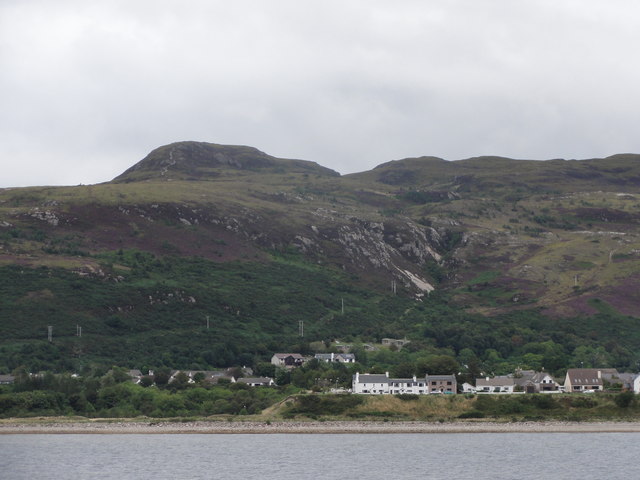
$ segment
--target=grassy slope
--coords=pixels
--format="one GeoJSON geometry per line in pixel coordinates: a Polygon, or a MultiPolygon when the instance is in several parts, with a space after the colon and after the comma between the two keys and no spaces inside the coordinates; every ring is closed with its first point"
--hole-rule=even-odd
{"type": "Polygon", "coordinates": [[[293,402],[283,405],[276,411],[270,410],[271,415],[277,413],[287,418],[335,419],[357,419],[395,421],[449,421],[467,418],[478,418],[502,421],[561,420],[559,421],[634,420],[640,419],[640,405],[636,400],[632,400],[629,405],[622,407],[616,404],[616,394],[580,395],[489,395],[421,396],[403,395],[365,396],[355,397],[351,396],[315,397],[299,397],[293,402]]]}
{"type": "MultiPolygon", "coordinates": [[[[409,218],[465,235],[446,252],[442,287],[452,292],[455,303],[469,311],[495,315],[515,310],[537,308],[567,317],[569,325],[576,314],[602,314],[602,305],[612,306],[607,314],[625,326],[625,348],[635,348],[635,326],[617,312],[635,314],[638,261],[637,198],[620,192],[636,193],[633,158],[617,158],[588,163],[550,162],[542,173],[539,163],[490,158],[451,163],[437,160],[396,162],[365,173],[338,178],[321,174],[273,169],[259,172],[218,168],[212,181],[158,181],[70,187],[38,187],[0,191],[0,220],[12,224],[1,228],[0,264],[42,266],[77,270],[77,274],[54,270],[39,272],[57,279],[55,288],[39,285],[40,279],[30,278],[19,295],[2,289],[12,309],[4,309],[3,323],[12,351],[22,348],[14,343],[46,334],[46,325],[57,316],[65,323],[64,343],[42,348],[62,348],[66,353],[86,347],[74,345],[75,322],[86,324],[83,337],[91,353],[80,351],[80,358],[117,358],[137,364],[143,356],[175,363],[215,364],[242,352],[218,352],[202,338],[196,349],[174,345],[196,336],[208,311],[235,302],[235,295],[223,286],[236,277],[241,298],[260,298],[265,281],[280,306],[273,305],[266,318],[257,318],[270,302],[265,298],[244,324],[223,311],[232,338],[251,339],[248,355],[266,355],[269,350],[294,345],[298,320],[335,318],[337,296],[352,292],[350,302],[359,316],[350,326],[337,321],[313,332],[311,324],[305,327],[318,338],[348,334],[372,338],[384,335],[420,334],[424,321],[416,318],[413,331],[396,323],[403,317],[401,304],[386,312],[371,313],[371,299],[385,297],[363,288],[364,273],[359,280],[323,268],[313,267],[301,259],[271,261],[265,247],[231,233],[227,225],[196,224],[199,215],[214,212],[216,219],[248,214],[255,222],[255,232],[283,229],[297,233],[317,223],[349,222],[351,217],[388,222],[409,218]],[[157,257],[196,255],[219,262],[243,260],[229,265],[210,265],[201,279],[178,261],[168,268],[161,262],[115,258],[118,248],[152,251],[157,257]],[[223,292],[209,306],[200,302],[173,308],[143,305],[157,291],[166,296],[176,289],[206,297],[214,288],[223,292]],[[137,310],[131,325],[125,317],[94,339],[91,327],[100,328],[114,312],[117,319],[132,302],[137,310]],[[453,197],[413,201],[403,197],[408,191],[454,191],[453,197]],[[55,227],[33,214],[53,211],[61,223],[55,227]],[[288,292],[300,292],[301,303],[284,300],[288,292]],[[30,334],[15,326],[16,312],[22,315],[19,324],[32,329],[30,334]],[[95,303],[82,289],[93,291],[105,301],[95,303]],[[270,271],[278,271],[282,279],[272,280],[270,271]],[[306,292],[321,292],[309,301],[306,292]],[[73,285],[79,284],[79,295],[73,293],[73,285]],[[125,281],[109,283],[120,275],[125,281]],[[162,360],[161,350],[171,352],[162,360]],[[510,175],[516,165],[518,176],[510,175]]],[[[446,327],[435,322],[426,330],[441,336],[436,345],[448,347],[446,327]]],[[[455,346],[456,351],[469,344],[480,351],[488,346],[460,340],[455,346]]],[[[218,335],[211,344],[224,346],[228,339],[218,335]]],[[[582,331],[578,322],[575,334],[582,339],[592,328],[582,331]]],[[[18,279],[6,274],[7,283],[18,279]]]]}

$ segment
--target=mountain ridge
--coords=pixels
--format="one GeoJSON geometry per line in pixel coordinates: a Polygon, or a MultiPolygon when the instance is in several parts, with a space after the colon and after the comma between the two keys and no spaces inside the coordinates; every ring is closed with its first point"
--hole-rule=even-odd
{"type": "Polygon", "coordinates": [[[156,148],[143,159],[110,181],[116,183],[158,179],[175,180],[179,179],[194,180],[200,180],[221,175],[220,169],[248,170],[283,169],[321,175],[340,176],[337,172],[321,166],[314,162],[299,160],[280,159],[266,154],[253,147],[222,145],[204,142],[183,141],[174,143],[156,148]]]}
{"type": "MultiPolygon", "coordinates": [[[[591,345],[602,334],[581,329],[575,318],[607,316],[612,325],[622,321],[630,343],[640,331],[634,324],[640,302],[640,156],[632,154],[614,155],[605,159],[532,161],[485,157],[450,162],[431,156],[388,162],[371,170],[343,176],[309,161],[278,159],[251,147],[227,146],[198,142],[180,142],[155,149],[145,158],[108,183],[70,187],[32,187],[0,190],[0,268],[44,270],[59,279],[61,292],[93,282],[97,292],[115,282],[130,285],[131,299],[122,291],[117,301],[100,292],[104,299],[84,309],[59,302],[50,315],[67,322],[74,318],[102,318],[108,333],[151,323],[139,316],[169,299],[183,298],[173,308],[189,319],[204,301],[202,291],[215,292],[223,283],[216,277],[214,290],[200,290],[200,283],[190,284],[200,262],[209,269],[225,269],[245,282],[245,296],[270,300],[258,295],[268,276],[282,303],[268,319],[276,326],[278,309],[294,317],[281,283],[314,303],[314,315],[319,315],[318,335],[362,332],[364,339],[378,335],[417,335],[412,323],[432,333],[431,320],[412,320],[409,311],[435,308],[440,297],[454,312],[449,330],[461,328],[456,316],[481,315],[489,321],[502,316],[544,316],[544,322],[564,322],[574,333],[563,332],[570,344],[572,335],[591,345]],[[269,277],[269,265],[277,271],[291,267],[307,282],[315,275],[340,285],[343,292],[359,292],[352,300],[362,314],[340,326],[332,298],[269,277]],[[411,302],[396,311],[372,313],[370,309],[389,301],[390,294],[411,302]],[[153,308],[141,300],[151,296],[153,308]]],[[[251,311],[243,341],[250,343],[272,329],[259,318],[261,309],[229,292],[213,306],[226,316],[229,328],[239,328],[225,307],[242,303],[234,311],[251,311]]],[[[5,324],[6,346],[26,341],[32,333],[14,334],[31,321],[20,302],[5,324]]],[[[16,299],[36,299],[46,312],[46,299],[62,295],[49,287],[31,287],[26,283],[16,299]]],[[[510,323],[513,338],[543,333],[531,326],[526,334],[510,323]]],[[[448,343],[440,330],[434,341],[444,349],[448,343]]],[[[460,331],[459,346],[475,344],[460,331]]],[[[503,356],[518,347],[504,344],[503,356]]],[[[11,278],[22,278],[13,270],[6,270],[11,278]]],[[[6,296],[7,305],[19,301],[6,296]]]]}

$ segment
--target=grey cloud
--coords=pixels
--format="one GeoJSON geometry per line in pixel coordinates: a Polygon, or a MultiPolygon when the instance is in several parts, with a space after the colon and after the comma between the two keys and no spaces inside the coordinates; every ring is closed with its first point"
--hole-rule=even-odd
{"type": "Polygon", "coordinates": [[[407,156],[434,155],[449,159],[491,154],[523,158],[584,158],[640,150],[637,133],[640,68],[635,60],[640,34],[636,26],[640,5],[630,0],[606,3],[594,0],[556,2],[545,0],[531,2],[454,0],[447,2],[361,0],[352,2],[271,0],[229,2],[196,0],[180,4],[171,1],[93,2],[62,0],[58,2],[30,1],[0,3],[0,145],[4,166],[0,186],[93,183],[113,178],[160,144],[189,139],[254,146],[273,155],[313,160],[344,173],[369,169],[382,162],[407,156]]]}

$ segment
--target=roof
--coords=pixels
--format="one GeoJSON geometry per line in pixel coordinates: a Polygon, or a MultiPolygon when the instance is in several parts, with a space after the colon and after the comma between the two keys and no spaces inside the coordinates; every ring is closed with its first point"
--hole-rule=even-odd
{"type": "Polygon", "coordinates": [[[567,372],[567,376],[569,379],[571,384],[576,385],[602,385],[603,382],[601,376],[603,370],[597,369],[569,369],[567,372]]]}
{"type": "Polygon", "coordinates": [[[314,357],[314,358],[319,359],[329,359],[335,358],[336,354],[328,353],[316,353],[314,357]]]}
{"type": "Polygon", "coordinates": [[[526,370],[524,371],[518,371],[517,376],[513,376],[515,385],[522,386],[533,384],[537,384],[541,383],[546,377],[550,378],[553,382],[558,383],[549,373],[545,372],[536,372],[532,370],[526,370]]]}
{"type": "Polygon", "coordinates": [[[476,387],[483,386],[494,386],[492,387],[501,386],[511,386],[515,385],[514,379],[512,377],[502,376],[498,376],[491,378],[480,378],[476,379],[476,387]]]}
{"type": "Polygon", "coordinates": [[[426,380],[439,381],[437,380],[444,381],[454,381],[456,380],[455,375],[452,374],[448,375],[431,375],[427,374],[425,377],[426,380]]]}
{"type": "MultiPolygon", "coordinates": [[[[359,383],[386,383],[390,380],[388,376],[384,374],[359,374],[359,383]]],[[[354,379],[355,381],[355,374],[354,379]]]]}
{"type": "Polygon", "coordinates": [[[634,373],[625,373],[609,374],[603,372],[603,378],[612,383],[624,383],[622,384],[629,383],[627,384],[633,383],[638,374],[634,373]]]}
{"type": "Polygon", "coordinates": [[[272,382],[272,379],[268,377],[245,377],[237,379],[237,383],[256,384],[268,384],[272,382]]]}
{"type": "Polygon", "coordinates": [[[349,353],[315,353],[314,358],[321,360],[336,360],[339,358],[346,360],[352,359],[355,360],[355,354],[349,353]]]}
{"type": "Polygon", "coordinates": [[[410,383],[419,382],[417,381],[423,382],[424,380],[420,378],[421,379],[417,379],[413,377],[411,378],[388,378],[389,383],[390,382],[401,383],[410,383]]]}
{"type": "Polygon", "coordinates": [[[301,354],[297,353],[274,353],[274,356],[281,359],[292,357],[296,359],[304,359],[304,358],[301,354]]]}

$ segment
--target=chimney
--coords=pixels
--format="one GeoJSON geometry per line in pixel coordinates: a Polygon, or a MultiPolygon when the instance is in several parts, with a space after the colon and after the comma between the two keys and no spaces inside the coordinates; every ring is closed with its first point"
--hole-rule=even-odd
{"type": "Polygon", "coordinates": [[[389,376],[389,372],[387,371],[386,370],[385,374],[388,379],[389,376]]]}

